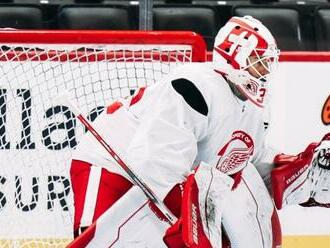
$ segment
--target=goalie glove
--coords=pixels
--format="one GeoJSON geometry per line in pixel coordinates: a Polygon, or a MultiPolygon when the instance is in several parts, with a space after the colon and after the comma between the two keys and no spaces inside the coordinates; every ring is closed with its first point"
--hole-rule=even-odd
{"type": "Polygon", "coordinates": [[[299,204],[306,207],[313,206],[330,207],[330,133],[327,133],[319,143],[312,143],[301,153],[295,156],[280,154],[275,157],[274,161],[276,168],[271,171],[271,178],[274,201],[277,208],[280,209],[285,205],[290,205],[299,204]]]}

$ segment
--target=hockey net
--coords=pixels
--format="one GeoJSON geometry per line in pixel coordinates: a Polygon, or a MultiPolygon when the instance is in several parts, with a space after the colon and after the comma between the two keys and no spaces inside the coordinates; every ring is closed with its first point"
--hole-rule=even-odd
{"type": "Polygon", "coordinates": [[[69,175],[70,155],[85,131],[66,106],[59,106],[56,102],[57,95],[64,91],[68,91],[79,108],[90,120],[94,120],[103,109],[116,98],[131,95],[138,87],[156,83],[161,77],[179,64],[205,60],[206,47],[204,42],[198,35],[188,32],[160,32],[82,31],[0,31],[1,48],[0,53],[0,201],[0,247],[64,247],[72,238],[73,203],[69,175]]]}

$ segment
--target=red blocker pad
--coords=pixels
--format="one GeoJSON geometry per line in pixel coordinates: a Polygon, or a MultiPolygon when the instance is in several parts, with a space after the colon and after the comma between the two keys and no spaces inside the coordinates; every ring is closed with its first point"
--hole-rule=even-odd
{"type": "Polygon", "coordinates": [[[181,215],[177,222],[167,230],[164,237],[164,241],[169,248],[181,248],[185,247],[198,248],[212,248],[210,242],[204,232],[200,211],[199,204],[199,198],[198,200],[199,193],[196,181],[195,182],[194,174],[188,175],[188,177],[184,187],[182,199],[181,215]]]}

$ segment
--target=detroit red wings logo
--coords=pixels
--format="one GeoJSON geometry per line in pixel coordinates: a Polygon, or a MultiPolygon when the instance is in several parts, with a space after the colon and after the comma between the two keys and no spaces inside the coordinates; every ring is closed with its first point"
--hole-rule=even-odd
{"type": "Polygon", "coordinates": [[[226,143],[224,147],[222,147],[218,153],[219,159],[217,163],[216,168],[222,172],[230,175],[235,173],[241,170],[246,166],[248,161],[250,157],[254,151],[254,143],[251,137],[246,133],[242,131],[234,131],[230,140],[226,143]]]}

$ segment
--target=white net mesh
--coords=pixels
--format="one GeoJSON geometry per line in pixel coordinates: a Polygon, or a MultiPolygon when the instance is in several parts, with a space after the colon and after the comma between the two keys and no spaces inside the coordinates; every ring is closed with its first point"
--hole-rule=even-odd
{"type": "Polygon", "coordinates": [[[64,106],[58,106],[55,100],[58,94],[65,90],[69,92],[80,109],[90,120],[94,120],[113,99],[132,94],[137,87],[153,84],[173,67],[192,60],[191,46],[185,45],[126,45],[83,45],[11,44],[2,44],[0,52],[0,213],[0,247],[63,247],[72,237],[73,202],[69,175],[70,155],[84,131],[80,123],[73,118],[73,114],[64,106]]]}

